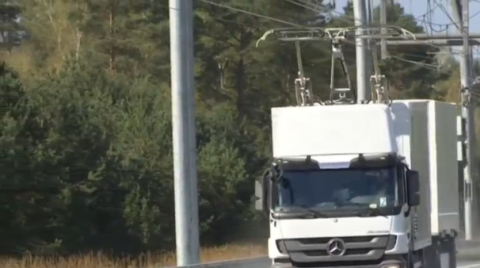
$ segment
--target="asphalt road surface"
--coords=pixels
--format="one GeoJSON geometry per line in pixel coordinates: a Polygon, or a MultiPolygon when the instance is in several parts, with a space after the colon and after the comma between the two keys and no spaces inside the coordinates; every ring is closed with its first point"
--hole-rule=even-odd
{"type": "Polygon", "coordinates": [[[467,261],[457,260],[457,268],[480,268],[480,261],[467,261]]]}
{"type": "MultiPolygon", "coordinates": [[[[476,260],[467,260],[457,259],[457,268],[480,268],[480,259],[476,260]]],[[[265,264],[264,268],[270,268],[270,264],[265,264]]],[[[434,268],[438,268],[436,267],[431,267],[434,268]]]]}

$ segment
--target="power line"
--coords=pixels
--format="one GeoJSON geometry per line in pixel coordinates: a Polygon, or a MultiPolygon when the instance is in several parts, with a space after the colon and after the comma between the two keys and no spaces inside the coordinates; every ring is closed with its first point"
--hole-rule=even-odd
{"type": "MultiPolygon", "coordinates": [[[[446,29],[448,32],[448,28],[451,24],[442,25],[443,29],[440,30],[434,29],[432,21],[432,15],[434,12],[435,8],[440,7],[436,1],[435,2],[435,6],[432,10],[432,5],[431,1],[433,0],[428,0],[427,5],[427,10],[430,11],[426,17],[427,22],[429,22],[425,25],[429,27],[430,31],[440,33],[445,31],[446,29]]],[[[426,26],[425,28],[427,28],[426,26]]]]}
{"type": "MultiPolygon", "coordinates": [[[[301,28],[305,28],[306,26],[300,24],[269,16],[246,10],[236,7],[229,5],[223,4],[208,0],[200,0],[204,3],[223,8],[236,12],[238,12],[279,23],[290,26],[301,28]]],[[[322,9],[321,6],[316,6],[304,1],[300,0],[284,0],[290,3],[304,8],[315,13],[320,13],[325,12],[325,9],[322,9]]],[[[328,10],[328,12],[334,13],[340,15],[339,17],[335,17],[334,19],[338,19],[349,23],[354,24],[355,20],[353,17],[351,20],[344,18],[345,14],[334,10],[328,10]]],[[[425,68],[432,68],[432,65],[420,62],[416,62],[397,56],[396,55],[395,59],[414,64],[419,65],[425,64],[425,68]]],[[[244,25],[244,23],[240,23],[219,18],[218,19],[228,22],[244,25]]],[[[419,18],[434,11],[428,10],[425,14],[415,17],[419,18]]],[[[429,45],[434,47],[438,49],[439,47],[434,45],[431,43],[426,43],[423,45],[429,45]]],[[[344,40],[347,42],[353,44],[350,40],[344,40]]],[[[347,16],[348,19],[352,17],[347,16]]],[[[395,42],[393,41],[387,41],[390,42],[395,42]]],[[[251,25],[248,27],[252,27],[251,25]]]]}
{"type": "Polygon", "coordinates": [[[440,67],[439,65],[431,64],[415,61],[405,59],[400,57],[394,56],[390,56],[391,58],[402,61],[408,63],[416,65],[430,69],[436,70],[440,67]]]}
{"type": "MultiPolygon", "coordinates": [[[[317,13],[320,13],[325,12],[321,10],[319,6],[314,5],[304,2],[300,0],[284,0],[286,1],[293,4],[298,6],[303,7],[311,11],[313,11],[317,13]]],[[[335,17],[335,19],[337,19],[350,23],[354,24],[355,22],[355,18],[352,18],[352,20],[346,19],[341,17],[341,16],[345,16],[345,14],[337,11],[335,10],[330,10],[327,12],[340,15],[340,17],[335,17]]]]}
{"type": "Polygon", "coordinates": [[[265,19],[276,22],[295,27],[301,27],[301,28],[305,27],[305,26],[295,23],[283,20],[265,15],[260,14],[242,9],[238,8],[228,5],[216,3],[212,1],[204,0],[199,0],[201,1],[208,4],[219,7],[225,8],[233,11],[242,13],[246,14],[265,19]]]}
{"type": "MultiPolygon", "coordinates": [[[[443,4],[444,3],[438,3],[437,0],[434,0],[435,2],[440,8],[443,12],[449,19],[452,23],[454,25],[458,28],[456,29],[460,29],[461,27],[455,19],[451,16],[446,8],[443,4]]],[[[451,0],[454,1],[456,0],[451,0]]]]}

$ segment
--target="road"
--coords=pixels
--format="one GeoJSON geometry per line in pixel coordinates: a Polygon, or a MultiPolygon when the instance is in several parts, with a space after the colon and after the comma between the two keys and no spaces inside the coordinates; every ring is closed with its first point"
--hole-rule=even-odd
{"type": "MultiPolygon", "coordinates": [[[[480,260],[474,261],[457,260],[457,268],[480,268],[480,260]]],[[[264,266],[261,266],[265,268],[267,267],[270,268],[270,265],[268,264],[264,266]]],[[[436,267],[431,267],[434,268],[436,267]]]]}
{"type": "MultiPolygon", "coordinates": [[[[457,268],[480,268],[480,258],[479,260],[473,261],[461,260],[457,260],[457,268]]],[[[270,268],[270,266],[269,264],[265,264],[260,267],[266,268],[270,268]]],[[[436,267],[431,267],[434,268],[436,267]]]]}
{"type": "MultiPolygon", "coordinates": [[[[228,261],[215,263],[195,265],[191,266],[188,266],[188,268],[222,268],[226,267],[233,268],[271,268],[271,261],[265,257],[259,258],[253,258],[248,261],[243,260],[235,261],[228,261]]],[[[480,268],[480,254],[476,256],[469,255],[467,258],[463,257],[457,258],[457,268],[480,268]]],[[[431,268],[439,268],[437,267],[428,267],[431,268]]],[[[173,268],[178,268],[176,267],[170,267],[173,268]]]]}
{"type": "Polygon", "coordinates": [[[457,268],[480,268],[480,261],[464,261],[458,260],[457,263],[457,268]]]}

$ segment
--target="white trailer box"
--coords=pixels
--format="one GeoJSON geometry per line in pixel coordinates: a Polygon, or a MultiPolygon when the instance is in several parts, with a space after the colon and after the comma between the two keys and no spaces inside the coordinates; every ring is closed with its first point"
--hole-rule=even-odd
{"type": "Polygon", "coordinates": [[[424,233],[428,230],[435,236],[444,230],[459,230],[459,204],[458,181],[457,146],[457,136],[456,125],[457,109],[455,104],[428,100],[405,100],[403,101],[394,101],[392,107],[394,126],[394,131],[397,141],[399,153],[406,158],[407,163],[414,169],[420,172],[421,184],[421,196],[423,205],[428,203],[429,207],[419,206],[418,216],[430,215],[429,219],[419,219],[418,227],[424,237],[428,234],[424,233]]]}

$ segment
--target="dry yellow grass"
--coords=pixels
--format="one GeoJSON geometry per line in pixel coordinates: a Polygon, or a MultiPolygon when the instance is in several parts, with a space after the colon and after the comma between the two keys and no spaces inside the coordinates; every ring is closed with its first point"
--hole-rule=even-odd
{"type": "MultiPolygon", "coordinates": [[[[134,268],[157,267],[168,267],[175,266],[175,253],[163,254],[149,254],[136,258],[126,258],[114,260],[110,259],[99,253],[100,254],[91,254],[83,256],[77,256],[66,258],[52,258],[26,257],[22,259],[14,259],[8,258],[0,259],[0,267],[5,268],[134,268]]],[[[207,262],[218,261],[242,258],[263,256],[267,254],[267,250],[266,246],[252,245],[226,245],[222,246],[202,249],[201,255],[202,257],[202,262],[207,262]]]]}

